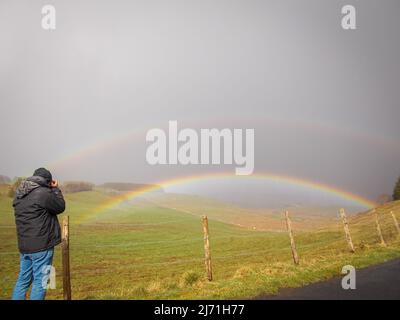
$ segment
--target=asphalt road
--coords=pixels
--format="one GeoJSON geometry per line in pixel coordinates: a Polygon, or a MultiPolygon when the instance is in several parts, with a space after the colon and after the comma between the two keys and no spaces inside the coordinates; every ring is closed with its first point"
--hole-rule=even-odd
{"type": "Polygon", "coordinates": [[[396,259],[385,263],[356,270],[356,289],[350,289],[346,290],[342,289],[341,283],[342,277],[333,278],[327,281],[317,283],[298,288],[289,288],[283,289],[275,296],[268,295],[259,297],[256,299],[269,300],[281,300],[285,299],[292,300],[354,300],[371,299],[400,300],[400,259],[396,259]]]}

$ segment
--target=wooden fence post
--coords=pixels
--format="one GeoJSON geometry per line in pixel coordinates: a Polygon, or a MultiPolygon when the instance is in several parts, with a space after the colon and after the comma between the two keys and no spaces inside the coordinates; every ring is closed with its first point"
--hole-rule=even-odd
{"type": "Polygon", "coordinates": [[[210,248],[209,235],[208,220],[207,216],[203,216],[202,220],[204,237],[204,242],[205,258],[205,262],[207,277],[209,281],[212,281],[212,270],[211,259],[210,248]]]}
{"type": "Polygon", "coordinates": [[[394,211],[390,211],[392,217],[394,221],[395,226],[399,235],[400,235],[400,229],[399,224],[395,215],[393,212],[394,211]]]}
{"type": "Polygon", "coordinates": [[[69,216],[64,216],[62,223],[62,261],[63,283],[63,292],[64,300],[71,300],[71,291],[70,272],[70,268],[69,245],[69,216]]]}
{"type": "Polygon", "coordinates": [[[376,209],[373,209],[374,214],[375,216],[375,220],[377,232],[380,239],[381,244],[382,246],[386,246],[386,244],[383,237],[379,221],[378,212],[377,213],[376,209]]]}
{"type": "Polygon", "coordinates": [[[287,230],[289,235],[292,253],[293,259],[295,264],[298,265],[299,263],[299,258],[296,247],[295,242],[292,231],[291,222],[290,218],[289,217],[289,213],[286,209],[285,214],[287,230]]]}
{"type": "Polygon", "coordinates": [[[346,216],[345,211],[342,207],[340,210],[340,215],[342,219],[344,229],[347,242],[351,252],[355,253],[355,249],[352,240],[348,224],[346,216]]]}

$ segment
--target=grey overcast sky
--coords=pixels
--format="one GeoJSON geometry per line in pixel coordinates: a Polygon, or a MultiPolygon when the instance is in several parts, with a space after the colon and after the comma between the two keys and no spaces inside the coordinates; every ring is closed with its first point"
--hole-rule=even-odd
{"type": "Polygon", "coordinates": [[[391,193],[396,178],[400,173],[400,0],[327,1],[243,0],[144,0],[140,1],[104,0],[25,0],[0,0],[0,137],[1,157],[0,174],[14,176],[30,174],[37,166],[48,165],[60,179],[68,180],[154,182],[172,177],[221,171],[234,171],[233,166],[150,166],[145,159],[147,130],[157,127],[167,128],[168,120],[177,120],[179,128],[255,128],[255,172],[268,172],[304,178],[329,184],[374,199],[381,193],[391,193]],[[341,7],[346,4],[355,5],[357,12],[357,30],[341,29],[341,7]],[[56,30],[46,31],[41,28],[41,7],[50,3],[56,7],[56,30]]]}

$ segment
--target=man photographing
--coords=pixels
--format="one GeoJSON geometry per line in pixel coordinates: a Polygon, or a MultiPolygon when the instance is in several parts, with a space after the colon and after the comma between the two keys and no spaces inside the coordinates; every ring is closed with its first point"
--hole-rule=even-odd
{"type": "Polygon", "coordinates": [[[65,202],[61,190],[59,189],[57,180],[53,180],[51,173],[44,168],[40,168],[34,171],[33,176],[28,178],[21,183],[16,190],[13,202],[17,232],[18,244],[20,255],[20,269],[18,279],[12,295],[12,300],[24,300],[26,296],[27,291],[32,283],[32,288],[30,296],[30,300],[44,300],[46,293],[46,288],[48,276],[48,266],[52,266],[54,247],[61,242],[61,229],[58,221],[57,216],[65,210],[65,202]]]}

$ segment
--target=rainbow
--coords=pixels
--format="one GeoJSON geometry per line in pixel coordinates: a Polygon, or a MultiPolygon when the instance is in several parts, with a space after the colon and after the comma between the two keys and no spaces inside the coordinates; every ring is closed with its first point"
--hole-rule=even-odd
{"type": "MultiPolygon", "coordinates": [[[[221,119],[214,119],[213,126],[225,126],[227,120],[236,127],[240,127],[243,121],[247,121],[252,123],[273,125],[281,127],[284,125],[288,127],[297,127],[305,130],[316,131],[325,134],[335,134],[344,136],[366,142],[370,144],[384,146],[391,152],[398,150],[399,144],[398,142],[383,136],[372,135],[367,132],[358,132],[351,128],[338,128],[322,122],[310,122],[303,120],[299,120],[293,121],[278,119],[270,117],[264,117],[260,118],[242,118],[238,119],[234,118],[230,119],[225,118],[221,119]]],[[[56,158],[45,164],[50,170],[55,171],[70,163],[95,154],[102,150],[106,150],[118,144],[130,143],[140,137],[145,136],[145,132],[155,125],[146,125],[142,124],[139,126],[135,126],[134,130],[123,131],[104,139],[93,142],[56,158]]],[[[186,123],[185,127],[189,124],[192,126],[203,124],[198,120],[186,123]]],[[[158,127],[163,127],[166,123],[159,123],[158,127]]],[[[210,121],[207,121],[208,126],[210,121]]]]}
{"type": "Polygon", "coordinates": [[[248,176],[237,176],[231,173],[212,173],[214,174],[196,175],[183,177],[179,177],[159,182],[148,187],[146,187],[133,191],[119,194],[104,202],[93,210],[91,216],[99,214],[107,210],[111,209],[119,204],[150,192],[158,190],[164,187],[179,185],[196,181],[216,179],[256,179],[273,181],[285,183],[291,185],[304,187],[328,193],[352,202],[363,207],[370,208],[376,207],[376,203],[366,198],[344,190],[318,182],[311,181],[301,178],[281,175],[262,173],[255,174],[248,176]]]}

